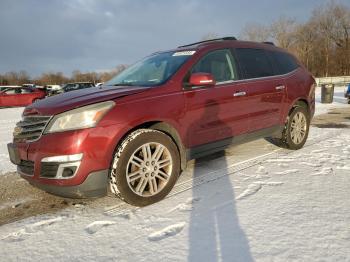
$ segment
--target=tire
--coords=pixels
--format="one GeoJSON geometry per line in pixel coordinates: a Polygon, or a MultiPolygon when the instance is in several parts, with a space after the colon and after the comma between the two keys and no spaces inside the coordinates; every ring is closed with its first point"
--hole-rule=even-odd
{"type": "Polygon", "coordinates": [[[169,193],[175,184],[180,173],[180,157],[177,147],[169,136],[162,132],[150,129],[139,129],[128,135],[117,148],[111,166],[110,177],[109,181],[111,191],[118,197],[130,204],[137,206],[144,206],[152,204],[161,200],[169,193]]]}
{"type": "Polygon", "coordinates": [[[309,131],[310,121],[310,117],[308,112],[306,108],[302,106],[297,105],[292,111],[288,117],[286,125],[282,135],[282,139],[278,139],[276,144],[282,147],[287,148],[293,150],[297,150],[303,147],[307,139],[309,131]]]}

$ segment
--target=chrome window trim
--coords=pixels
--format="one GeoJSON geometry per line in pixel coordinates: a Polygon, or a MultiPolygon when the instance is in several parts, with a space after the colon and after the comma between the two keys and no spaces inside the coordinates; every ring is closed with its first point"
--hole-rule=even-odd
{"type": "Polygon", "coordinates": [[[243,79],[227,81],[223,82],[219,82],[214,86],[218,85],[221,85],[229,83],[236,83],[245,82],[249,81],[262,80],[280,77],[285,77],[292,74],[296,71],[297,71],[299,67],[298,67],[292,71],[285,74],[280,75],[266,76],[268,77],[251,78],[243,79]]]}
{"type": "MultiPolygon", "coordinates": [[[[299,66],[292,71],[285,74],[269,76],[265,77],[253,78],[242,79],[236,80],[231,80],[219,82],[216,83],[214,87],[221,87],[222,85],[229,84],[245,82],[260,80],[267,80],[280,77],[286,77],[293,74],[298,70],[299,70],[300,66],[299,66]]],[[[183,87],[183,91],[189,91],[197,89],[205,89],[210,88],[212,87],[207,87],[203,88],[203,86],[192,86],[194,87],[184,88],[183,87]]]]}

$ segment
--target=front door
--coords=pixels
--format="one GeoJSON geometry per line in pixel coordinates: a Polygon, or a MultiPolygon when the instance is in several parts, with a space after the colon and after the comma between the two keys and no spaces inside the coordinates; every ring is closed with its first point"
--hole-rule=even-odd
{"type": "Polygon", "coordinates": [[[242,134],[248,131],[249,127],[249,100],[248,91],[244,85],[239,82],[235,82],[238,78],[236,67],[231,51],[228,49],[222,49],[209,52],[202,57],[192,69],[190,73],[211,73],[216,81],[216,85],[212,87],[188,87],[184,92],[186,111],[183,121],[186,125],[187,133],[185,141],[187,147],[193,147],[214,142],[218,142],[221,140],[242,134]]]}

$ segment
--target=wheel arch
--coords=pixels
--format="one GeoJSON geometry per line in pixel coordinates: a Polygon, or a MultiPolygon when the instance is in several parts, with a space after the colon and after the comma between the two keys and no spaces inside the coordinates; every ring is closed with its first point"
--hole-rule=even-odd
{"type": "Polygon", "coordinates": [[[301,98],[297,99],[296,99],[293,104],[288,113],[288,117],[291,114],[295,107],[299,106],[303,107],[307,109],[308,113],[310,113],[309,102],[308,103],[307,99],[301,98]]]}
{"type": "Polygon", "coordinates": [[[178,132],[175,127],[168,123],[163,121],[149,121],[137,125],[130,129],[123,135],[119,141],[118,140],[117,146],[132,132],[138,129],[152,129],[160,131],[164,133],[170,137],[178,148],[180,156],[181,170],[182,171],[186,168],[187,162],[186,148],[185,147],[182,142],[181,138],[178,132]]]}

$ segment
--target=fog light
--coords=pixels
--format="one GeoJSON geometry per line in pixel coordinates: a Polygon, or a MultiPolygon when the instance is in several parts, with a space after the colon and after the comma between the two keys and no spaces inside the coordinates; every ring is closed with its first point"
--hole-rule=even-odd
{"type": "Polygon", "coordinates": [[[74,174],[77,168],[76,166],[71,166],[73,167],[65,167],[62,173],[62,177],[66,178],[68,177],[72,177],[74,174]]]}

